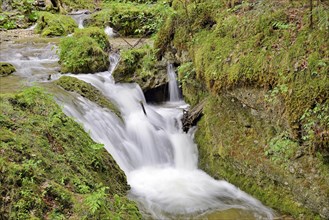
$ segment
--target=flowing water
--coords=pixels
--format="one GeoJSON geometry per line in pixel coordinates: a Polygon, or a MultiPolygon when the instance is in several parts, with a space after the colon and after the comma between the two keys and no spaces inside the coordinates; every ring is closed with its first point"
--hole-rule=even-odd
{"type": "Polygon", "coordinates": [[[167,70],[169,81],[169,101],[171,102],[175,102],[180,100],[180,92],[178,86],[177,80],[177,76],[174,69],[173,64],[168,64],[167,66],[167,70]]]}
{"type": "MultiPolygon", "coordinates": [[[[114,158],[127,175],[128,182],[132,188],[128,196],[137,202],[145,217],[151,219],[271,219],[273,215],[272,211],[253,198],[226,181],[216,181],[197,167],[198,154],[197,147],[193,141],[194,128],[187,134],[182,131],[180,119],[182,115],[182,110],[188,106],[179,97],[179,91],[171,101],[158,105],[148,105],[142,91],[137,84],[115,84],[112,78],[111,73],[119,59],[118,55],[114,55],[110,57],[111,65],[110,70],[102,73],[71,75],[94,85],[110,100],[117,105],[121,112],[122,119],[118,118],[115,114],[76,94],[63,91],[54,93],[57,99],[64,107],[64,112],[68,115],[74,117],[76,121],[81,122],[94,140],[103,144],[107,150],[114,158]],[[145,109],[144,113],[141,102],[145,109]]],[[[37,44],[35,46],[27,45],[8,50],[1,48],[0,61],[7,61],[17,66],[17,75],[30,78],[37,81],[46,81],[48,75],[56,76],[58,65],[53,64],[59,60],[51,49],[52,44],[46,44],[42,47],[37,44]]],[[[168,73],[174,69],[169,66],[168,73]]]]}
{"type": "Polygon", "coordinates": [[[70,13],[70,16],[75,20],[78,25],[78,28],[83,29],[84,27],[84,20],[86,20],[89,16],[90,18],[90,12],[87,10],[79,10],[81,11],[77,11],[73,13],[70,13]]]}

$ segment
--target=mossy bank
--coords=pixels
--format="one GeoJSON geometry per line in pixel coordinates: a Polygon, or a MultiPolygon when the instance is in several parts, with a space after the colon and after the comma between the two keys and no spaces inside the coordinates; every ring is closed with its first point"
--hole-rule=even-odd
{"type": "Polygon", "coordinates": [[[280,212],[289,214],[297,218],[329,218],[329,163],[328,159],[329,149],[329,92],[329,68],[328,21],[329,5],[323,1],[313,2],[311,19],[309,1],[219,1],[215,0],[205,1],[173,1],[172,5],[176,12],[171,15],[160,30],[155,41],[157,59],[161,60],[169,53],[179,63],[178,72],[186,101],[194,105],[205,99],[204,117],[198,124],[196,138],[199,148],[201,168],[217,178],[228,180],[280,212]]]}
{"type": "Polygon", "coordinates": [[[29,88],[23,91],[14,94],[0,95],[0,101],[1,105],[0,120],[1,127],[0,131],[1,145],[0,152],[1,156],[0,161],[1,202],[0,211],[2,219],[89,219],[93,218],[110,219],[120,218],[125,219],[137,219],[141,217],[135,204],[125,198],[125,194],[129,188],[127,184],[125,175],[101,144],[95,143],[84,130],[81,126],[65,115],[50,95],[38,88],[29,88]]]}

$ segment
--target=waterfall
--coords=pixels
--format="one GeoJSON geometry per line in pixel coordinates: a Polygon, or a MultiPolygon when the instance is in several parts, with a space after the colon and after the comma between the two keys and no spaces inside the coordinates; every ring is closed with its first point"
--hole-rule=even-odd
{"type": "MultiPolygon", "coordinates": [[[[111,112],[98,106],[82,97],[78,97],[74,103],[64,103],[64,112],[73,117],[84,125],[85,129],[90,132],[92,138],[96,141],[104,144],[106,149],[110,152],[119,165],[126,173],[128,182],[131,186],[130,197],[138,202],[142,210],[150,214],[154,219],[174,219],[182,215],[196,215],[211,210],[221,211],[226,210],[236,210],[240,217],[251,215],[253,219],[272,219],[272,211],[264,206],[257,200],[253,198],[226,181],[217,181],[197,168],[198,149],[193,141],[193,133],[187,134],[183,132],[181,122],[183,102],[176,102],[179,98],[176,92],[176,99],[160,106],[147,105],[141,88],[136,84],[115,84],[109,71],[100,73],[72,75],[93,85],[117,105],[121,112],[123,121],[121,121],[111,112]],[[143,113],[140,102],[144,105],[147,115],[143,113]]],[[[173,68],[169,65],[168,70],[172,72],[173,68]]],[[[116,68],[111,65],[110,70],[116,68]]],[[[113,60],[119,61],[112,56],[113,60]]]]}
{"type": "Polygon", "coordinates": [[[83,22],[84,24],[84,20],[88,18],[90,15],[90,11],[86,10],[81,10],[79,11],[75,11],[77,12],[70,13],[70,16],[75,20],[78,25],[78,28],[83,29],[84,27],[83,22]]]}
{"type": "Polygon", "coordinates": [[[167,67],[167,72],[169,80],[169,101],[173,102],[182,100],[181,99],[180,96],[180,92],[178,87],[177,78],[173,65],[174,64],[168,64],[167,67]]]}
{"type": "Polygon", "coordinates": [[[107,27],[106,26],[104,30],[107,35],[111,38],[113,38],[117,36],[117,33],[114,32],[113,28],[112,28],[108,26],[107,27]]]}
{"type": "MultiPolygon", "coordinates": [[[[92,74],[71,75],[92,84],[119,108],[122,115],[121,119],[109,110],[101,107],[78,94],[62,91],[55,93],[57,99],[63,107],[64,112],[82,124],[86,130],[96,142],[103,143],[106,150],[110,153],[127,176],[127,180],[131,187],[129,197],[137,202],[142,212],[147,213],[152,219],[189,219],[201,217],[207,213],[219,212],[217,219],[223,219],[221,213],[226,210],[232,212],[236,219],[270,219],[274,217],[271,210],[264,206],[257,200],[225,181],[216,181],[197,167],[198,155],[197,147],[193,140],[193,129],[187,134],[183,132],[180,120],[182,116],[182,110],[186,105],[183,101],[177,102],[179,98],[178,92],[170,92],[176,94],[176,98],[160,105],[148,105],[141,89],[138,84],[115,84],[111,74],[119,60],[119,56],[115,54],[110,56],[111,65],[108,71],[92,74]],[[145,115],[140,103],[144,105],[146,114],[145,115]]],[[[30,79],[34,74],[36,66],[40,71],[40,75],[37,70],[37,81],[43,81],[47,75],[56,72],[58,58],[51,49],[52,44],[42,45],[29,44],[23,45],[9,45],[3,49],[7,55],[0,54],[0,60],[4,60],[15,64],[17,68],[17,75],[24,76],[30,79]],[[32,61],[32,65],[26,65],[32,61]]],[[[168,72],[174,72],[172,65],[168,65],[168,72]]]]}

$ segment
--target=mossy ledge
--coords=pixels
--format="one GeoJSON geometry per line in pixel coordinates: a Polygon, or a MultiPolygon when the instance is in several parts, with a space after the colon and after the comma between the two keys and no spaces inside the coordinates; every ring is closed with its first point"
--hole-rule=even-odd
{"type": "MultiPolygon", "coordinates": [[[[284,121],[259,110],[253,106],[248,107],[248,99],[240,99],[238,95],[229,93],[218,95],[208,95],[204,109],[204,116],[198,124],[198,130],[196,134],[196,141],[199,147],[199,166],[217,179],[224,179],[234,184],[259,199],[264,203],[282,213],[289,214],[297,218],[312,219],[321,217],[326,219],[328,215],[328,207],[329,189],[328,185],[329,179],[328,165],[320,158],[309,156],[299,144],[288,137],[283,125],[284,121]]],[[[253,95],[258,94],[258,99],[262,91],[253,91],[253,95]]],[[[252,90],[245,88],[245,92],[251,94],[252,90]]],[[[278,110],[278,116],[281,109],[276,106],[273,110],[278,110]]]]}
{"type": "Polygon", "coordinates": [[[78,79],[74,77],[67,76],[63,76],[54,82],[60,86],[64,89],[68,91],[75,92],[104,108],[106,108],[110,110],[120,118],[121,118],[121,114],[119,110],[114,104],[101,94],[102,93],[90,84],[78,79]]]}
{"type": "Polygon", "coordinates": [[[253,195],[269,206],[281,212],[303,219],[329,218],[329,131],[329,84],[328,71],[329,65],[328,22],[329,5],[322,1],[313,5],[313,20],[310,21],[310,1],[281,1],[277,0],[249,1],[214,0],[188,1],[173,0],[172,5],[176,12],[169,17],[160,30],[155,41],[156,56],[159,61],[169,52],[182,64],[178,68],[179,78],[186,101],[194,105],[205,99],[204,117],[198,124],[196,136],[200,154],[200,167],[216,178],[225,179],[253,195]],[[188,54],[191,60],[183,58],[188,54]]]}
{"type": "Polygon", "coordinates": [[[125,195],[128,188],[125,175],[102,145],[94,142],[81,126],[65,115],[60,108],[54,101],[52,97],[38,88],[29,88],[21,92],[14,94],[0,95],[0,136],[1,140],[0,155],[0,180],[1,184],[0,215],[2,219],[88,219],[98,218],[105,219],[140,219],[141,217],[135,203],[126,199],[125,195]]]}

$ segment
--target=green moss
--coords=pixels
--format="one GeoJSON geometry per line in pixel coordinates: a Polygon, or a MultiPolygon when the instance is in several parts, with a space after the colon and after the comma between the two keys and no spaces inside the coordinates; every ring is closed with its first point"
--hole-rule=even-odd
{"type": "Polygon", "coordinates": [[[0,28],[9,29],[22,28],[26,28],[36,21],[38,16],[37,15],[37,8],[34,4],[34,1],[30,0],[14,0],[12,1],[6,1],[4,4],[4,8],[3,6],[0,10],[0,28]],[[2,9],[4,10],[2,13],[2,9]]]}
{"type": "Polygon", "coordinates": [[[109,64],[108,53],[102,50],[107,48],[109,44],[104,38],[93,38],[88,36],[90,28],[85,35],[81,32],[78,32],[78,36],[67,37],[62,39],[59,45],[60,49],[59,58],[60,56],[61,72],[84,73],[93,73],[108,70],[109,64]],[[98,42],[97,40],[102,40],[102,42],[98,42]]]}
{"type": "Polygon", "coordinates": [[[92,9],[96,7],[94,0],[60,0],[61,3],[63,7],[69,11],[72,11],[73,9],[77,10],[78,9],[92,9]]]}
{"type": "Polygon", "coordinates": [[[127,184],[125,175],[102,145],[95,143],[84,130],[81,126],[65,115],[51,97],[37,88],[30,88],[16,94],[6,95],[0,95],[0,114],[1,134],[5,134],[5,138],[1,135],[0,181],[1,185],[0,211],[3,218],[8,219],[40,219],[54,217],[81,219],[98,217],[109,220],[111,215],[117,218],[134,219],[141,218],[135,204],[125,199],[124,195],[129,188],[127,184]],[[104,186],[108,186],[98,201],[97,199],[92,200],[100,203],[93,212],[88,198],[101,190],[104,186]],[[121,206],[116,205],[118,197],[121,202],[121,206]]]}
{"type": "Polygon", "coordinates": [[[178,75],[178,79],[180,82],[182,86],[182,90],[185,101],[186,101],[192,106],[194,106],[199,103],[205,98],[209,95],[206,90],[205,85],[196,81],[196,74],[193,62],[188,62],[181,64],[177,69],[178,75]]]}
{"type": "Polygon", "coordinates": [[[121,116],[120,112],[116,106],[107,99],[95,88],[90,84],[78,79],[74,77],[64,76],[61,77],[61,78],[56,81],[55,82],[55,83],[63,88],[68,91],[71,91],[76,92],[84,97],[88,98],[91,101],[105,108],[107,108],[117,115],[120,119],[122,117],[121,116]]]}
{"type": "Polygon", "coordinates": [[[105,33],[104,30],[97,27],[88,27],[90,28],[78,29],[76,30],[74,34],[75,39],[76,38],[80,38],[86,36],[91,38],[95,40],[102,50],[106,52],[109,52],[111,48],[110,47],[110,43],[108,37],[105,33]]]}
{"type": "Polygon", "coordinates": [[[35,30],[37,34],[38,33],[39,33],[43,36],[65,36],[73,32],[76,27],[77,29],[77,25],[73,18],[70,17],[65,15],[57,14],[52,14],[48,12],[39,12],[39,17],[37,21],[37,26],[35,30]]]}
{"type": "Polygon", "coordinates": [[[196,74],[195,78],[206,86],[206,90],[211,93],[219,94],[224,91],[246,86],[272,90],[278,87],[286,87],[285,92],[281,92],[277,95],[284,98],[289,123],[293,130],[291,136],[301,143],[299,132],[301,116],[315,105],[324,103],[329,98],[329,79],[327,74],[329,70],[329,54],[328,44],[326,40],[329,36],[323,25],[329,22],[322,17],[328,17],[328,4],[321,4],[313,9],[320,14],[314,15],[314,29],[309,28],[308,11],[304,6],[304,2],[282,2],[265,0],[261,2],[246,1],[242,3],[237,1],[204,1],[192,2],[184,4],[180,1],[174,1],[173,6],[177,12],[170,17],[158,34],[155,43],[159,59],[164,55],[164,51],[170,51],[174,48],[183,51],[187,50],[192,58],[196,74]]]}
{"type": "Polygon", "coordinates": [[[8,63],[0,62],[0,77],[5,76],[7,76],[11,74],[16,71],[15,67],[12,64],[8,63]]]}
{"type": "Polygon", "coordinates": [[[162,4],[150,5],[127,3],[110,2],[102,5],[102,10],[96,13],[92,14],[91,18],[86,21],[87,26],[95,26],[100,27],[111,26],[115,30],[119,32],[121,36],[148,36],[154,33],[159,27],[163,20],[166,15],[167,11],[170,11],[168,7],[162,4]]]}
{"type": "MultiPolygon", "coordinates": [[[[236,185],[243,190],[249,193],[257,198],[267,205],[284,213],[288,213],[296,217],[314,218],[320,210],[315,210],[312,204],[305,205],[305,200],[310,199],[318,207],[322,202],[316,198],[304,197],[300,192],[311,194],[315,192],[306,184],[305,180],[299,179],[287,171],[288,167],[299,162],[293,159],[299,146],[288,138],[278,133],[280,128],[278,125],[271,125],[268,121],[258,118],[250,113],[250,109],[241,106],[240,102],[234,98],[228,95],[221,95],[220,97],[214,96],[208,96],[207,103],[203,111],[204,115],[198,125],[198,129],[196,135],[196,141],[199,147],[199,164],[201,168],[214,177],[220,179],[224,179],[236,185]]],[[[313,179],[311,181],[317,191],[321,189],[320,195],[325,197],[321,199],[327,199],[328,194],[326,194],[328,188],[324,182],[313,179]]],[[[309,164],[305,162],[302,169],[307,172],[309,164]]],[[[321,178],[326,179],[327,171],[321,174],[321,178]]]]}

